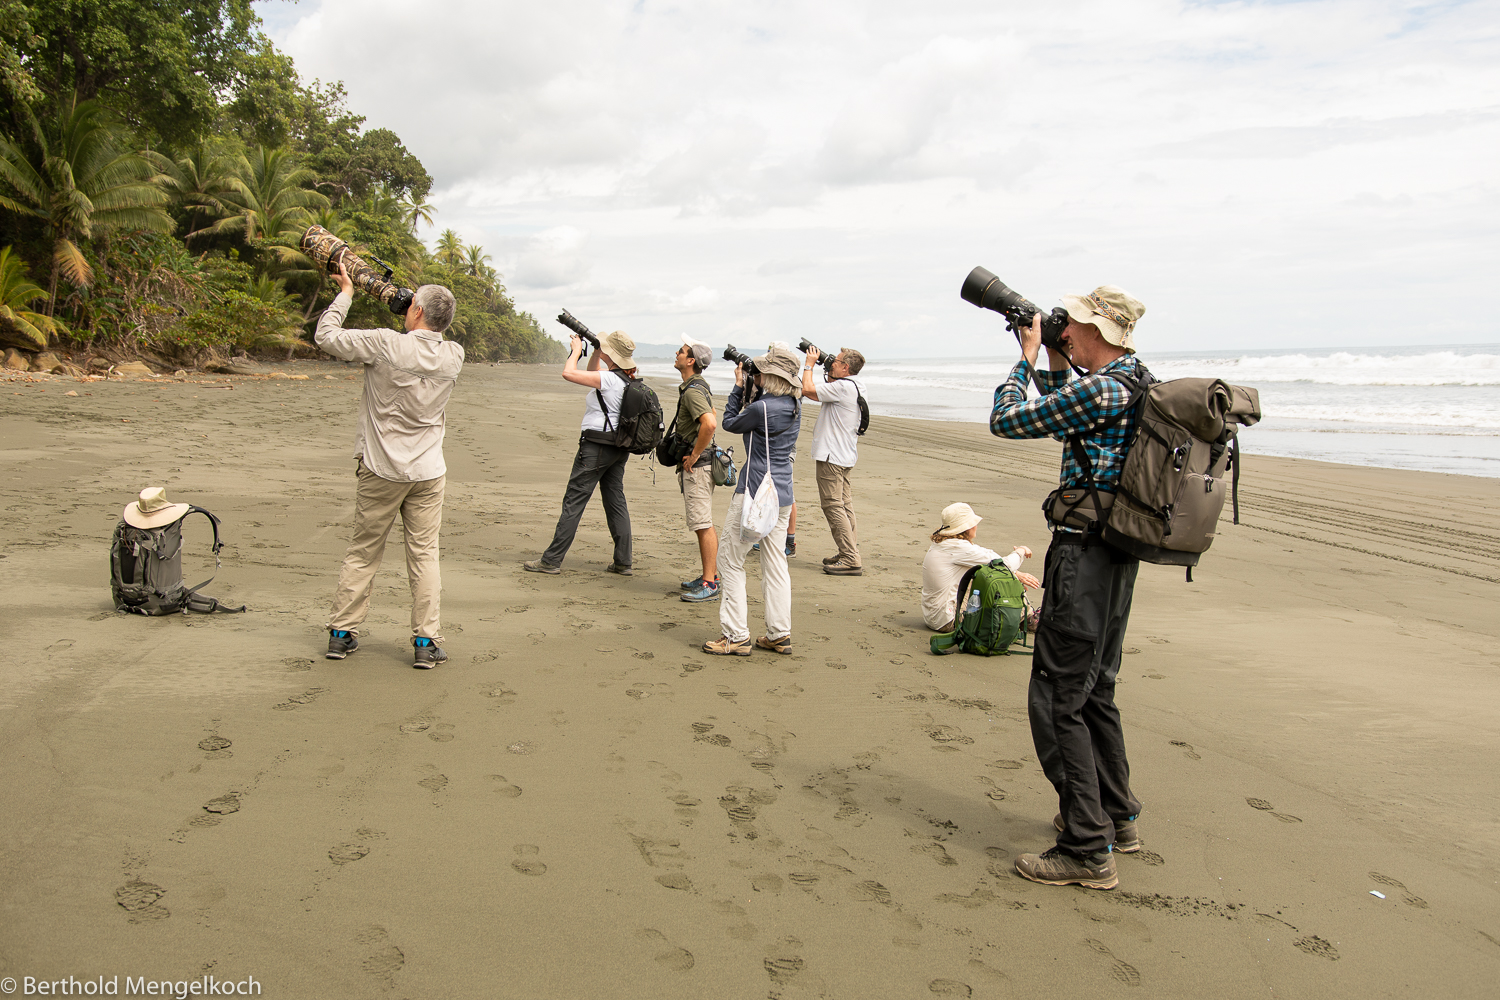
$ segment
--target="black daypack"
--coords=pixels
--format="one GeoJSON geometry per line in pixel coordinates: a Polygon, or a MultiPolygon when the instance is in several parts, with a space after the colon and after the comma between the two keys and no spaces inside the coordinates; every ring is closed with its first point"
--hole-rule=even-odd
{"type": "MultiPolygon", "coordinates": [[[[691,454],[696,438],[684,438],[676,432],[677,423],[682,411],[682,403],[680,399],[671,427],[667,430],[655,448],[657,460],[663,466],[671,468],[680,466],[684,458],[691,454]]],[[[700,376],[695,375],[687,384],[699,384],[712,405],[713,399],[712,393],[707,381],[700,376]]]]}
{"type": "Polygon", "coordinates": [[[656,393],[642,379],[633,378],[620,369],[610,369],[626,381],[619,412],[613,428],[602,388],[596,389],[604,421],[604,431],[583,431],[583,438],[592,442],[625,449],[636,455],[650,454],[661,441],[665,432],[662,407],[656,393]]]}
{"type": "Polygon", "coordinates": [[[197,592],[212,580],[213,576],[191,587],[183,586],[181,564],[182,522],[193,513],[203,514],[211,521],[214,534],[212,549],[215,560],[215,576],[221,565],[220,554],[223,544],[219,537],[219,519],[202,508],[190,506],[183,516],[170,524],[154,528],[138,528],[121,519],[113,534],[110,557],[112,593],[116,611],[156,616],[192,611],[203,613],[245,611],[246,607],[231,608],[197,592]]]}
{"type": "Polygon", "coordinates": [[[1054,491],[1043,505],[1051,521],[1079,525],[1079,519],[1098,522],[1099,535],[1107,543],[1145,562],[1186,567],[1187,581],[1201,554],[1211,546],[1226,499],[1232,498],[1233,522],[1238,523],[1238,484],[1242,452],[1237,439],[1237,426],[1251,426],[1262,417],[1257,389],[1230,385],[1218,379],[1190,378],[1158,382],[1147,371],[1140,381],[1112,371],[1109,375],[1133,391],[1128,405],[1094,431],[1112,426],[1133,410],[1137,413],[1136,434],[1129,444],[1116,494],[1099,493],[1081,436],[1069,436],[1068,445],[1088,478],[1085,487],[1054,491]]]}

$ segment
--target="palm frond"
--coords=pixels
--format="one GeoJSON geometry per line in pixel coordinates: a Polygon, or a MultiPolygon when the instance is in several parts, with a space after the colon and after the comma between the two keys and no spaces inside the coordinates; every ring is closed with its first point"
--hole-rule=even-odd
{"type": "Polygon", "coordinates": [[[91,283],[93,276],[93,270],[79,248],[71,240],[62,239],[57,242],[54,254],[54,260],[64,277],[77,286],[85,286],[91,283]]]}

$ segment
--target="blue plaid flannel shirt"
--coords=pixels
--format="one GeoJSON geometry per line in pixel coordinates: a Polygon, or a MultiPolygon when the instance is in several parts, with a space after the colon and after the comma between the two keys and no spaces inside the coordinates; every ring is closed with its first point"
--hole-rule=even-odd
{"type": "MultiPolygon", "coordinates": [[[[990,422],[991,433],[1005,438],[1024,439],[1049,437],[1062,441],[1074,434],[1087,434],[1096,426],[1127,407],[1132,390],[1107,374],[1114,371],[1139,381],[1147,372],[1134,355],[1125,355],[1083,378],[1074,378],[1071,368],[1060,371],[1037,369],[1023,358],[1012,370],[1007,380],[996,388],[990,422]],[[1041,395],[1036,400],[1026,401],[1026,382],[1033,378],[1041,395]]],[[[1082,443],[1092,465],[1098,488],[1114,492],[1119,480],[1128,444],[1133,438],[1137,421],[1134,413],[1130,413],[1100,434],[1084,436],[1082,443]]],[[[1083,486],[1087,480],[1070,447],[1064,447],[1059,483],[1064,488],[1083,486]]]]}

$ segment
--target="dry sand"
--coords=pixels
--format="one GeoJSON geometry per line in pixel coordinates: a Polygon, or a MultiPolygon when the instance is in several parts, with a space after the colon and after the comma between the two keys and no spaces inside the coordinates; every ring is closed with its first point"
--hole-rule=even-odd
{"type": "MultiPolygon", "coordinates": [[[[411,669],[399,534],[388,553],[361,651],[343,663],[323,660],[324,620],[352,514],[355,370],[336,363],[287,365],[310,379],[85,383],[37,377],[0,383],[5,539],[0,559],[5,655],[0,681],[0,977],[66,978],[256,979],[266,997],[1328,997],[1493,996],[1500,969],[1500,782],[1496,768],[1500,707],[1500,481],[1251,458],[1242,483],[1243,525],[1227,526],[1189,586],[1178,569],[1142,567],[1120,688],[1146,849],[1121,859],[1118,891],[1039,887],[1013,875],[1013,857],[1049,845],[1056,797],[1036,765],[1023,708],[1029,658],[931,657],[918,612],[921,557],[942,505],[966,499],[985,516],[981,542],[1046,547],[1038,502],[1055,478],[1059,445],[997,441],[983,427],[875,418],[855,482],[867,576],[850,580],[818,572],[832,546],[817,508],[805,430],[799,463],[800,553],[793,563],[795,656],[713,659],[697,648],[716,633],[717,606],[680,603],[676,583],[697,571],[673,476],[633,462],[626,483],[637,537],[635,577],[603,574],[610,548],[600,506],[591,506],[561,578],[520,572],[550,539],[574,446],[583,393],[546,368],[469,366],[449,407],[444,616],[450,663],[430,673],[411,669]],[[148,619],[112,613],[105,556],[118,512],[141,486],[158,485],[223,517],[228,548],[210,594],[252,606],[249,615],[148,619]]],[[[188,577],[206,565],[206,530],[189,521],[188,577]]]]}

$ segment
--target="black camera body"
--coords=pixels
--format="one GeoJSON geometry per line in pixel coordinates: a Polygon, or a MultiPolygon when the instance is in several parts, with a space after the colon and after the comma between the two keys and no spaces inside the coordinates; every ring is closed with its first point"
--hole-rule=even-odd
{"type": "MultiPolygon", "coordinates": [[[[997,276],[982,267],[975,267],[965,279],[961,289],[961,298],[976,306],[998,312],[1006,318],[1008,327],[1019,339],[1021,330],[1029,327],[1040,308],[1003,283],[997,276]]],[[[1043,316],[1041,327],[1041,340],[1043,345],[1060,353],[1066,353],[1059,338],[1070,320],[1065,309],[1057,307],[1043,316]]]]}
{"type": "MultiPolygon", "coordinates": [[[[600,342],[596,335],[586,326],[575,318],[571,313],[564,309],[560,313],[556,320],[576,334],[597,351],[600,347],[600,342]]],[[[580,357],[587,357],[588,349],[586,345],[580,357]]]]}
{"type": "Polygon", "coordinates": [[[837,359],[837,355],[826,353],[811,343],[804,337],[798,344],[798,350],[805,354],[810,351],[817,351],[816,363],[823,367],[826,373],[831,374],[832,365],[837,359]]]}
{"type": "Polygon", "coordinates": [[[731,344],[726,347],[722,356],[724,360],[729,361],[741,366],[746,375],[753,376],[759,373],[754,361],[747,355],[740,351],[731,344]]]}

